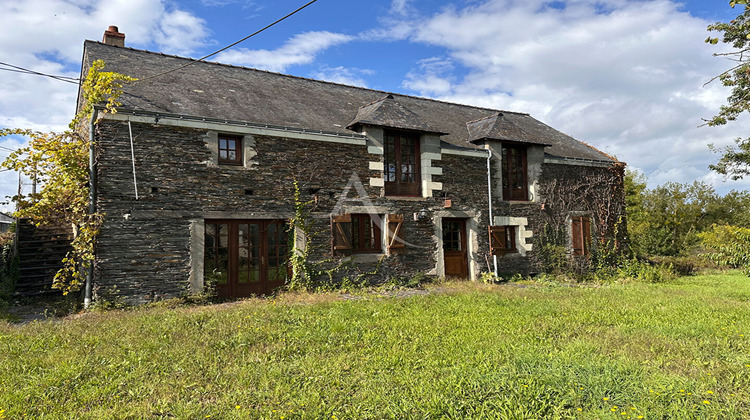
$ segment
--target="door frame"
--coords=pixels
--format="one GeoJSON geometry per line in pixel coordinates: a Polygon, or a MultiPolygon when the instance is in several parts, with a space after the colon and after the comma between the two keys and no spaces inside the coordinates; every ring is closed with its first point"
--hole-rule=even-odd
{"type": "Polygon", "coordinates": [[[467,226],[469,218],[463,217],[442,217],[440,221],[441,235],[440,240],[440,244],[442,252],[443,266],[443,274],[445,277],[470,278],[469,255],[469,241],[468,234],[469,230],[467,226]],[[446,251],[444,239],[446,222],[458,222],[458,226],[460,227],[460,245],[461,251],[446,251]],[[447,258],[461,258],[461,274],[449,274],[448,269],[447,258]]]}

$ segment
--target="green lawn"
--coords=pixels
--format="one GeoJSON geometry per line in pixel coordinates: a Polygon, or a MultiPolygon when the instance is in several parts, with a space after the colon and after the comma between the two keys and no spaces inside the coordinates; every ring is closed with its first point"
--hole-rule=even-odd
{"type": "Polygon", "coordinates": [[[38,322],[20,326],[0,323],[0,407],[6,418],[256,418],[283,419],[306,418],[337,419],[393,418],[580,418],[591,419],[680,418],[712,419],[750,418],[750,279],[739,274],[718,274],[682,278],[669,284],[627,284],[576,287],[533,285],[485,286],[471,283],[443,284],[441,293],[403,298],[386,298],[369,295],[360,300],[343,300],[334,295],[282,295],[274,299],[254,299],[233,304],[172,309],[161,307],[90,314],[74,319],[38,322]]]}

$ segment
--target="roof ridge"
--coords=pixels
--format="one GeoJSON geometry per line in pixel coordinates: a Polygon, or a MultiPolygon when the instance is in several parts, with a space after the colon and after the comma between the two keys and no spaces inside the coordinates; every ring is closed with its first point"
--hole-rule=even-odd
{"type": "Polygon", "coordinates": [[[129,47],[118,47],[105,44],[99,41],[85,40],[84,44],[88,42],[107,47],[125,49],[179,59],[187,60],[195,62],[232,68],[242,69],[296,79],[326,84],[363,90],[388,95],[396,95],[409,98],[423,100],[481,110],[529,116],[531,114],[522,112],[502,110],[465,104],[426,97],[399,93],[376,89],[369,88],[322,80],[258,69],[250,67],[233,65],[214,61],[201,60],[172,54],[168,54],[129,47]]]}

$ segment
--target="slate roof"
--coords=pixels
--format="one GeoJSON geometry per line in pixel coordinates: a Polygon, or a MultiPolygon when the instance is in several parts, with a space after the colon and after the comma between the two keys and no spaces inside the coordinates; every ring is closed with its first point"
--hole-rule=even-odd
{"type": "Polygon", "coordinates": [[[384,97],[367,105],[360,107],[355,118],[346,127],[350,129],[356,129],[357,126],[364,125],[371,125],[440,134],[442,135],[446,134],[435,129],[425,122],[418,115],[396,101],[392,94],[389,94],[384,97]]]}
{"type": "Polygon", "coordinates": [[[529,119],[518,119],[506,118],[503,112],[498,112],[490,116],[466,123],[469,135],[467,140],[472,143],[476,143],[486,139],[527,143],[549,146],[552,144],[546,139],[555,133],[545,132],[551,130],[551,127],[545,125],[535,124],[529,119]]]}
{"type": "Polygon", "coordinates": [[[85,41],[82,72],[96,59],[105,60],[105,71],[116,71],[142,80],[127,84],[120,100],[124,109],[230,120],[350,135],[354,133],[349,127],[367,123],[446,134],[440,138],[446,143],[465,148],[476,148],[481,136],[503,140],[548,145],[544,153],[556,157],[614,162],[613,158],[546,125],[527,114],[471,106],[303,78],[247,68],[208,62],[198,62],[191,59],[129,48],[117,47],[93,41],[85,41]],[[192,65],[154,78],[148,77],[188,64],[192,65]]]}

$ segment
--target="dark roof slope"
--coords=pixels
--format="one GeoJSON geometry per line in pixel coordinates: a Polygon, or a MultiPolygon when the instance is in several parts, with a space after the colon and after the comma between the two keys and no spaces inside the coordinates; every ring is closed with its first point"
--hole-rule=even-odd
{"type": "Polygon", "coordinates": [[[514,123],[511,118],[506,118],[502,112],[498,112],[488,117],[467,123],[467,127],[469,134],[468,141],[474,143],[478,142],[485,139],[507,141],[521,142],[548,146],[550,145],[544,133],[538,130],[543,127],[532,124],[523,124],[529,120],[519,119],[514,123]]]}
{"type": "MultiPolygon", "coordinates": [[[[126,84],[124,93],[120,98],[123,107],[128,109],[240,121],[338,133],[348,135],[354,133],[346,126],[367,120],[367,105],[384,100],[386,92],[314,80],[247,68],[205,62],[129,48],[117,47],[87,40],[84,45],[83,67],[87,68],[96,59],[105,60],[105,70],[119,72],[142,80],[126,84]],[[190,66],[153,78],[149,77],[184,65],[191,62],[190,66]]],[[[476,107],[399,94],[389,93],[398,107],[409,111],[408,128],[427,128],[431,132],[448,133],[441,137],[443,141],[460,147],[477,148],[469,140],[467,123],[501,114],[506,123],[513,125],[517,130],[510,140],[549,145],[544,152],[554,156],[605,161],[613,161],[610,157],[546,125],[526,114],[476,107]]]]}
{"type": "Polygon", "coordinates": [[[434,129],[428,124],[423,121],[418,115],[405,107],[395,100],[392,94],[389,94],[384,97],[372,103],[366,105],[359,108],[356,116],[353,121],[346,125],[347,128],[354,129],[360,125],[371,125],[432,133],[445,134],[434,129]]]}

